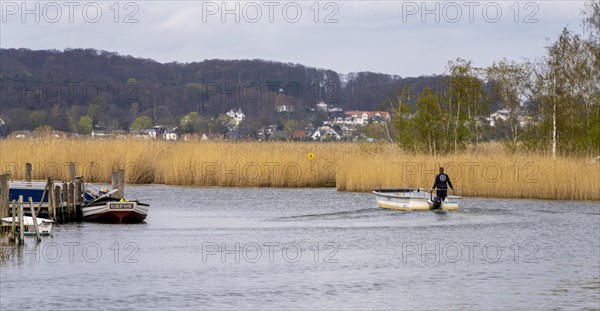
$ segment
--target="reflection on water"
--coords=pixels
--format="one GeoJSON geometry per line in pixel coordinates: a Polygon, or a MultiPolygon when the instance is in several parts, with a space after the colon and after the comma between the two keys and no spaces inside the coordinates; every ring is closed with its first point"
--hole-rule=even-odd
{"type": "Polygon", "coordinates": [[[270,189],[194,188],[159,186],[141,186],[127,188],[128,197],[150,197],[151,210],[146,223],[137,225],[113,225],[85,223],[56,226],[54,234],[36,245],[31,238],[0,266],[0,310],[20,309],[25,300],[28,305],[54,309],[300,309],[500,309],[599,308],[600,299],[600,208],[598,203],[578,202],[465,198],[459,212],[400,212],[377,208],[372,194],[336,192],[332,189],[270,189]]]}

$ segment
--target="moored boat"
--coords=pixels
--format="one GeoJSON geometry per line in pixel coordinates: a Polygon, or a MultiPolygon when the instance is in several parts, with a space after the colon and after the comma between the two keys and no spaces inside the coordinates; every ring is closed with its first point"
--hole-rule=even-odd
{"type": "MultiPolygon", "coordinates": [[[[54,221],[52,220],[37,217],[36,219],[37,221],[39,232],[41,236],[46,236],[50,235],[54,221]]],[[[26,236],[33,236],[36,234],[35,229],[33,217],[27,216],[23,216],[24,234],[26,236]]],[[[6,217],[1,219],[2,225],[5,226],[11,226],[13,221],[13,217],[6,217]]],[[[19,219],[15,216],[15,223],[18,229],[19,227],[19,219]]]]}
{"type": "MultiPolygon", "coordinates": [[[[149,208],[149,204],[143,203],[138,200],[127,200],[111,196],[119,190],[114,188],[111,192],[104,186],[99,189],[90,184],[81,184],[81,197],[73,201],[78,202],[73,219],[79,220],[112,223],[139,223],[145,221],[149,208]]],[[[37,181],[31,182],[15,182],[9,181],[8,188],[9,200],[18,200],[21,198],[25,201],[32,201],[34,207],[37,211],[35,212],[39,219],[43,219],[49,215],[51,211],[48,210],[50,197],[55,198],[55,206],[65,206],[67,201],[72,199],[64,197],[65,192],[62,188],[54,197],[48,189],[54,189],[54,186],[60,187],[63,183],[54,183],[37,181]]],[[[24,210],[24,213],[29,216],[31,211],[24,210]]]]}
{"type": "Polygon", "coordinates": [[[47,186],[47,182],[43,181],[9,181],[8,185],[9,187],[9,201],[15,200],[18,201],[20,195],[26,198],[31,197],[33,202],[36,203],[42,202],[47,203],[48,201],[48,196],[44,192],[47,186]]]}
{"type": "MultiPolygon", "coordinates": [[[[59,198],[64,203],[67,199],[63,197],[62,184],[61,182],[48,183],[47,181],[8,181],[9,197],[9,202],[18,201],[21,196],[26,203],[30,200],[30,197],[39,218],[44,218],[49,217],[49,210],[48,212],[50,192],[48,189],[53,188],[57,186],[61,187],[59,198]]],[[[91,200],[94,198],[89,191],[86,190],[78,201],[85,200],[91,200]]],[[[25,214],[31,216],[30,211],[27,207],[24,212],[25,214]]]]}
{"type": "Polygon", "coordinates": [[[144,221],[147,215],[149,207],[149,204],[143,203],[136,200],[130,200],[132,201],[117,198],[106,195],[81,205],[82,218],[85,221],[111,223],[140,223],[144,221]]]}
{"type": "Polygon", "coordinates": [[[396,189],[376,189],[372,191],[375,194],[377,203],[379,207],[383,208],[407,211],[414,210],[443,210],[454,211],[459,209],[459,202],[462,197],[458,195],[448,195],[441,203],[439,207],[435,204],[437,198],[431,193],[429,189],[415,188],[400,188],[396,189]]]}
{"type": "MultiPolygon", "coordinates": [[[[29,198],[31,198],[35,208],[41,207],[41,212],[38,216],[44,217],[48,216],[47,210],[48,204],[48,193],[49,192],[45,191],[47,186],[47,182],[43,181],[9,181],[8,185],[9,187],[9,201],[18,201],[21,195],[26,201],[29,198]]],[[[25,213],[29,214],[29,211],[25,211],[25,213]]]]}

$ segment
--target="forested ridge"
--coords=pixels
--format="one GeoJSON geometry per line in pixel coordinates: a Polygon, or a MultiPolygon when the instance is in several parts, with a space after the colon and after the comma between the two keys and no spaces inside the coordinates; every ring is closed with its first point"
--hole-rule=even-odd
{"type": "Polygon", "coordinates": [[[241,108],[249,118],[263,118],[265,122],[272,122],[276,115],[273,108],[277,94],[283,88],[286,100],[296,108],[292,118],[303,119],[303,112],[311,109],[319,101],[347,110],[380,110],[386,97],[393,95],[395,91],[408,85],[415,95],[426,87],[438,89],[443,80],[441,76],[424,76],[411,78],[368,72],[351,73],[344,75],[331,70],[307,67],[299,64],[283,63],[260,60],[208,60],[190,63],[160,63],[153,60],[121,55],[117,53],[93,49],[39,50],[17,49],[0,49],[0,80],[2,87],[2,98],[0,113],[7,121],[12,129],[33,129],[43,124],[51,125],[53,129],[69,130],[68,121],[77,122],[81,116],[90,115],[90,103],[99,105],[103,115],[98,117],[97,124],[109,128],[127,129],[137,116],[146,115],[154,118],[157,124],[177,124],[182,116],[190,112],[196,112],[201,115],[210,116],[241,108]]]}

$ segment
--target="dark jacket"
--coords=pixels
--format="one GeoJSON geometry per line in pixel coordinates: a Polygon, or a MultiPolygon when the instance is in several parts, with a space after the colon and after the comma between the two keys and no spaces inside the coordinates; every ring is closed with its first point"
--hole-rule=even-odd
{"type": "Polygon", "coordinates": [[[446,189],[448,188],[448,184],[453,190],[453,186],[448,175],[444,173],[440,174],[439,174],[436,176],[434,184],[432,188],[442,189],[446,189]]]}

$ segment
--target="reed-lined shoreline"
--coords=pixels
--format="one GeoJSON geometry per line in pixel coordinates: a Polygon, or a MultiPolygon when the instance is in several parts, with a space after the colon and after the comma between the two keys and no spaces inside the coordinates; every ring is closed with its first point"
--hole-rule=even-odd
{"type": "Polygon", "coordinates": [[[68,162],[77,163],[77,174],[92,182],[108,183],[112,169],[126,169],[126,182],[136,184],[154,184],[235,187],[335,187],[340,191],[369,191],[378,187],[431,187],[439,166],[445,166],[456,188],[461,188],[463,196],[551,199],[560,200],[600,200],[600,163],[592,164],[589,157],[560,157],[554,160],[550,156],[523,153],[506,154],[500,146],[491,144],[464,153],[438,156],[408,154],[391,144],[357,143],[233,142],[170,142],[166,141],[113,139],[107,140],[79,139],[46,139],[32,140],[8,139],[0,141],[0,171],[10,173],[13,180],[24,179],[24,168],[26,161],[33,164],[32,178],[40,180],[52,176],[57,180],[67,180],[69,175],[68,162]]]}

